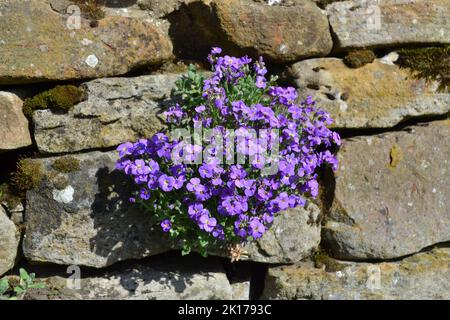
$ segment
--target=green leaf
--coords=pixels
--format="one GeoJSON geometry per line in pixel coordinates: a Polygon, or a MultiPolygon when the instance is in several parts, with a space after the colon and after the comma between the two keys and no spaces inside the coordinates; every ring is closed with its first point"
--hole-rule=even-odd
{"type": "Polygon", "coordinates": [[[182,256],[188,255],[191,251],[191,246],[187,244],[184,244],[182,248],[181,255],[182,253],[182,256]]]}
{"type": "Polygon", "coordinates": [[[32,284],[27,287],[30,289],[43,289],[45,288],[45,284],[41,283],[35,283],[37,284],[32,284]]]}
{"type": "Polygon", "coordinates": [[[0,295],[2,295],[8,291],[9,289],[9,282],[7,278],[5,277],[0,280],[0,295]]]}
{"type": "Polygon", "coordinates": [[[18,295],[20,295],[25,292],[24,288],[23,288],[19,286],[14,288],[14,292],[18,295]]]}

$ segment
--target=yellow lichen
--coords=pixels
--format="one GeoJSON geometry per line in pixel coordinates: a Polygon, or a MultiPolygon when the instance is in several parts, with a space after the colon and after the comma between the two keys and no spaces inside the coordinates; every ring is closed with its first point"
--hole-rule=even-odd
{"type": "Polygon", "coordinates": [[[392,168],[396,168],[399,162],[403,159],[403,155],[401,150],[399,146],[398,145],[394,145],[390,150],[390,161],[389,166],[392,168]]]}

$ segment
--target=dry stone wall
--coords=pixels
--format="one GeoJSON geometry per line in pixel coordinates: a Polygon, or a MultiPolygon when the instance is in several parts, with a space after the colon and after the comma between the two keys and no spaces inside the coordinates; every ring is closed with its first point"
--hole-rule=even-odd
{"type": "Polygon", "coordinates": [[[450,183],[450,95],[447,90],[450,82],[450,2],[446,0],[368,0],[333,1],[311,0],[181,0],[93,1],[90,7],[71,0],[5,0],[0,2],[0,158],[3,170],[0,175],[0,275],[13,277],[24,263],[39,263],[33,267],[47,287],[27,293],[26,299],[450,299],[450,183]],[[245,247],[247,261],[231,264],[224,248],[215,248],[207,259],[195,254],[181,258],[178,245],[170,242],[156,227],[152,217],[127,201],[128,180],[115,169],[116,145],[149,136],[162,128],[161,108],[176,102],[175,83],[186,71],[189,61],[201,67],[211,46],[221,46],[227,54],[262,56],[268,61],[269,71],[278,74],[284,84],[295,87],[301,99],[311,95],[336,120],[332,127],[344,136],[338,155],[340,165],[337,173],[323,172],[320,201],[277,215],[273,228],[258,241],[245,247]],[[65,287],[65,269],[73,264],[88,272],[79,291],[65,287]],[[83,96],[79,99],[49,93],[48,89],[67,84],[76,86],[83,96]],[[17,171],[29,178],[26,187],[18,184],[17,171]],[[417,53],[413,58],[404,54],[404,48],[417,53]]]}

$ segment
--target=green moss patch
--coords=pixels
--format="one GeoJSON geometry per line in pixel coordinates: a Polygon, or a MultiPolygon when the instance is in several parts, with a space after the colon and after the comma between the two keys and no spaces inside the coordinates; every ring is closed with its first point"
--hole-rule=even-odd
{"type": "Polygon", "coordinates": [[[376,58],[376,56],[373,51],[369,50],[355,50],[357,51],[352,51],[347,54],[344,58],[344,62],[348,67],[353,68],[359,68],[369,63],[372,63],[376,58]]]}
{"type": "Polygon", "coordinates": [[[103,10],[104,2],[106,1],[102,0],[72,0],[72,3],[73,2],[80,7],[81,12],[85,18],[96,21],[99,20],[103,19],[105,17],[105,13],[103,10]]]}
{"type": "Polygon", "coordinates": [[[54,88],[44,92],[40,93],[34,97],[25,99],[23,107],[23,112],[27,117],[31,118],[34,110],[43,109],[49,109],[62,112],[66,112],[71,109],[74,105],[82,100],[83,96],[83,91],[77,87],[72,85],[65,85],[63,86],[57,86],[54,88]]]}
{"type": "Polygon", "coordinates": [[[334,272],[341,271],[345,269],[346,265],[338,262],[336,259],[332,258],[325,252],[321,250],[317,251],[313,255],[314,266],[317,268],[321,268],[325,267],[325,271],[330,272],[334,272]]]}
{"type": "Polygon", "coordinates": [[[444,47],[432,47],[408,49],[402,49],[398,51],[399,57],[397,64],[401,67],[410,69],[416,78],[424,78],[428,80],[435,80],[440,81],[439,91],[446,91],[450,85],[450,46],[446,46],[444,47]]]}
{"type": "Polygon", "coordinates": [[[16,171],[13,175],[12,179],[13,185],[18,191],[24,192],[33,188],[37,187],[44,177],[43,169],[41,164],[39,162],[31,160],[26,158],[27,159],[22,159],[18,162],[16,171]]]}
{"type": "Polygon", "coordinates": [[[75,172],[80,170],[80,164],[79,160],[73,157],[69,156],[65,157],[62,157],[55,160],[52,166],[55,170],[61,173],[66,173],[75,172]]]}

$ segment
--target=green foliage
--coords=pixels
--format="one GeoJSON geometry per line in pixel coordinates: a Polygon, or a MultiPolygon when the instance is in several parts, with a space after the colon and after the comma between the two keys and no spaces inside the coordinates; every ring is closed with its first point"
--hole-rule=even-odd
{"type": "Polygon", "coordinates": [[[73,157],[69,156],[65,157],[62,157],[55,160],[52,166],[56,171],[63,173],[68,173],[78,171],[80,170],[80,164],[79,160],[73,157]]]}
{"type": "Polygon", "coordinates": [[[23,192],[31,189],[39,185],[44,176],[42,165],[38,162],[31,159],[26,158],[19,160],[17,165],[17,169],[12,178],[13,186],[18,190],[23,192]]]}
{"type": "Polygon", "coordinates": [[[41,283],[35,283],[35,273],[28,273],[25,269],[21,268],[19,270],[20,277],[18,285],[12,285],[7,277],[0,279],[0,300],[15,300],[23,298],[26,292],[31,289],[40,289],[45,288],[45,285],[41,283]]]}
{"type": "Polygon", "coordinates": [[[376,57],[373,51],[369,50],[355,50],[357,51],[352,51],[347,54],[344,58],[344,62],[348,67],[353,68],[359,68],[369,63],[372,63],[376,58],[376,57]]]}
{"type": "Polygon", "coordinates": [[[428,80],[435,80],[440,81],[440,90],[445,91],[450,86],[450,46],[446,46],[444,47],[432,47],[409,49],[402,49],[398,51],[399,56],[398,63],[400,67],[407,68],[411,70],[417,78],[424,78],[428,80]]]}
{"type": "Polygon", "coordinates": [[[85,18],[93,20],[100,20],[104,18],[105,17],[105,13],[103,10],[104,0],[72,0],[73,2],[79,6],[82,13],[85,18]]]}
{"type": "Polygon", "coordinates": [[[23,106],[23,112],[27,117],[31,118],[34,110],[41,109],[50,109],[54,111],[65,112],[71,109],[74,105],[82,100],[83,96],[83,91],[77,87],[72,85],[65,85],[63,86],[57,86],[54,88],[47,91],[42,92],[31,98],[25,99],[23,106]]]}

